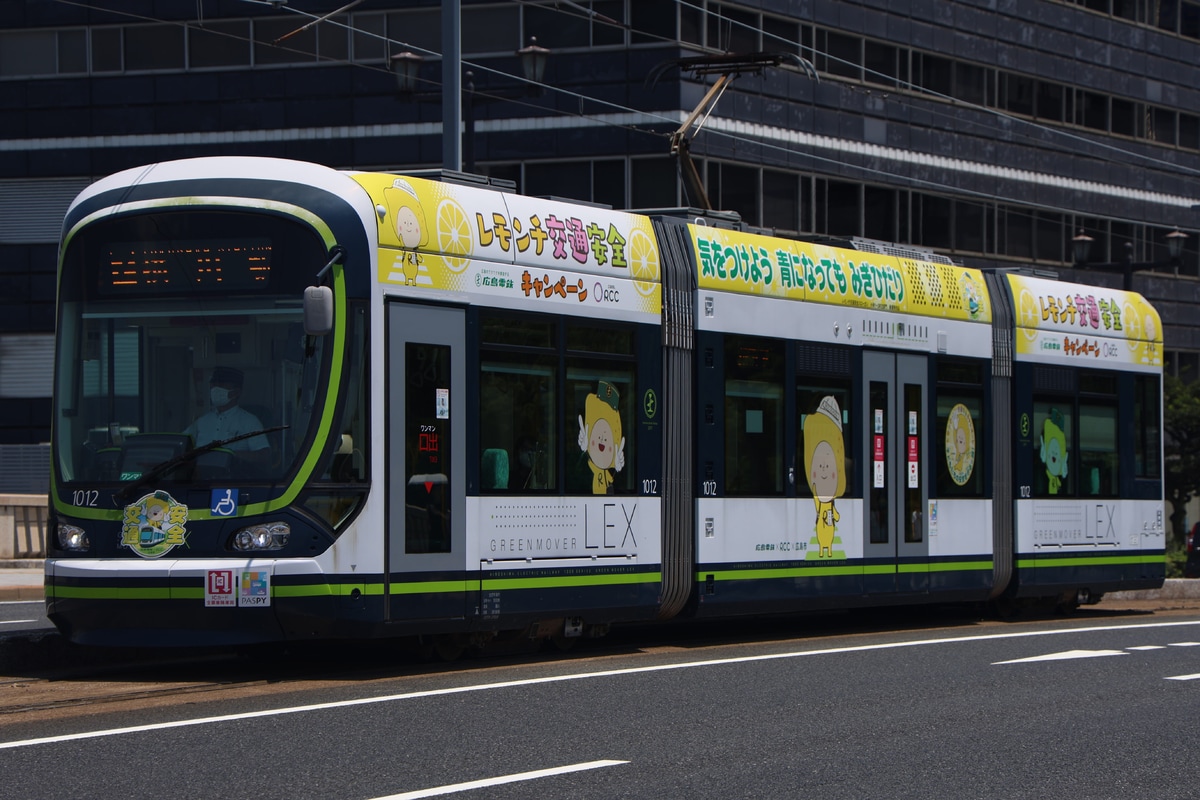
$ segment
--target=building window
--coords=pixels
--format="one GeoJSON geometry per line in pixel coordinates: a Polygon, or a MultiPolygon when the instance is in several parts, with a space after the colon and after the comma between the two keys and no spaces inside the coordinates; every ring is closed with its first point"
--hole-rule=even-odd
{"type": "Polygon", "coordinates": [[[636,208],[650,209],[657,208],[673,208],[679,205],[679,182],[674,159],[663,157],[636,159],[631,162],[631,207],[636,208]]]}
{"type": "Polygon", "coordinates": [[[897,233],[896,190],[887,187],[865,186],[863,191],[864,197],[864,237],[889,242],[896,242],[900,238],[897,233]]]}
{"type": "Polygon", "coordinates": [[[707,43],[710,48],[716,48],[724,52],[748,53],[762,50],[759,32],[761,27],[760,16],[754,13],[735,10],[726,6],[712,4],[709,8],[707,28],[707,43]]]}
{"type": "Polygon", "coordinates": [[[249,21],[208,22],[202,27],[188,27],[189,60],[191,68],[210,68],[244,66],[250,62],[250,28],[249,21]]]}
{"type": "Polygon", "coordinates": [[[799,180],[796,174],[764,169],[762,174],[763,190],[763,226],[784,231],[799,231],[800,207],[799,180]]]}
{"type": "Polygon", "coordinates": [[[864,77],[867,82],[892,87],[897,87],[898,83],[907,80],[906,72],[900,68],[904,62],[897,47],[868,40],[864,44],[864,64],[865,68],[864,77]]]}
{"type": "Polygon", "coordinates": [[[920,201],[917,207],[917,223],[920,234],[920,244],[931,248],[952,249],[953,217],[952,213],[953,203],[950,199],[931,195],[918,195],[920,201]]]}
{"type": "Polygon", "coordinates": [[[956,250],[979,253],[985,252],[985,207],[976,203],[956,201],[954,205],[954,219],[955,223],[954,232],[954,246],[956,250]]]}
{"type": "Polygon", "coordinates": [[[818,220],[818,231],[834,236],[847,237],[861,235],[861,194],[862,188],[861,184],[836,181],[817,181],[825,186],[825,203],[818,207],[818,216],[823,211],[826,215],[823,227],[818,220]]]}
{"type": "Polygon", "coordinates": [[[16,76],[54,75],[57,71],[57,34],[53,31],[17,31],[0,33],[0,77],[16,76]]]}
{"type": "Polygon", "coordinates": [[[124,28],[124,67],[125,71],[146,70],[182,70],[185,66],[184,27],[176,25],[139,25],[124,28]]]}
{"type": "Polygon", "coordinates": [[[299,22],[296,18],[290,16],[279,19],[256,20],[254,26],[254,60],[256,65],[286,64],[311,62],[315,60],[317,55],[317,26],[303,29],[303,22],[299,22]],[[276,44],[285,34],[287,39],[276,44]]]}
{"type": "Polygon", "coordinates": [[[817,34],[817,47],[818,51],[816,67],[820,72],[857,80],[862,80],[862,56],[863,40],[860,38],[830,31],[819,30],[817,34]]]}

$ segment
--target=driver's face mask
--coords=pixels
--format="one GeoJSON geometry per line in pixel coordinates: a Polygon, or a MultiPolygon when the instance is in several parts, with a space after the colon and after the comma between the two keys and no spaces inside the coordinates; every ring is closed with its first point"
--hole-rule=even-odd
{"type": "Polygon", "coordinates": [[[217,386],[210,387],[210,397],[212,405],[216,407],[220,407],[229,403],[231,394],[230,390],[217,386]]]}

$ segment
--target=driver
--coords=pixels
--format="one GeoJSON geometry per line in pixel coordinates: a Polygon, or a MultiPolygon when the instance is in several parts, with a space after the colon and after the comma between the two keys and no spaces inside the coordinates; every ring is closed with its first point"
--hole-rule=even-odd
{"type": "MultiPolygon", "coordinates": [[[[216,366],[213,371],[210,380],[210,398],[212,409],[198,418],[183,432],[192,437],[195,445],[199,447],[210,443],[262,430],[262,424],[256,416],[238,405],[243,384],[243,374],[241,370],[226,366],[216,366]]],[[[264,435],[256,435],[230,443],[224,446],[242,457],[257,461],[268,459],[270,444],[264,435]]]]}

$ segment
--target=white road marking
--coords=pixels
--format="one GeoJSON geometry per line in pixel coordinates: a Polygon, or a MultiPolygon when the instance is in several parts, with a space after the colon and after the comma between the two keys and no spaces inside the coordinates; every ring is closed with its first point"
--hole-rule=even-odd
{"type": "Polygon", "coordinates": [[[1129,655],[1125,652],[1113,650],[1074,650],[1006,661],[993,662],[993,665],[1017,664],[1101,657],[1129,655]]]}
{"type": "Polygon", "coordinates": [[[1161,649],[1166,649],[1166,645],[1145,645],[1143,646],[1134,646],[1125,648],[1126,650],[1135,651],[1149,651],[1161,649]]]}
{"type": "Polygon", "coordinates": [[[375,798],[375,800],[411,800],[451,794],[477,789],[565,774],[625,764],[630,762],[615,760],[600,760],[577,764],[455,784],[375,798]]]}
{"type": "Polygon", "coordinates": [[[1167,680],[1187,681],[1200,679],[1200,674],[1191,674],[1189,675],[1172,676],[1164,678],[1167,680]]]}
{"type": "Polygon", "coordinates": [[[11,624],[32,623],[38,621],[34,619],[24,619],[22,620],[0,620],[0,624],[11,624]]]}
{"type": "Polygon", "coordinates": [[[954,644],[1088,633],[1193,626],[1200,626],[1200,620],[1085,627],[892,642],[844,647],[746,656],[557,675],[483,684],[450,687],[397,694],[192,719],[5,742],[0,742],[0,750],[107,737],[292,714],[341,709],[350,707],[573,681],[706,667],[916,647],[930,645],[954,644]]]}
{"type": "Polygon", "coordinates": [[[1200,646],[1200,642],[1180,642],[1178,643],[1170,643],[1169,646],[1176,647],[1191,647],[1200,646]]]}

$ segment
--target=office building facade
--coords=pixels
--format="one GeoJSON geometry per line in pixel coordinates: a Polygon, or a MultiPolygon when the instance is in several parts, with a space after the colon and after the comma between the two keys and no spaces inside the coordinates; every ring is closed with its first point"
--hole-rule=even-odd
{"type": "MultiPolygon", "coordinates": [[[[670,139],[716,78],[672,61],[730,53],[783,55],[739,74],[687,139],[711,205],[739,213],[746,224],[786,234],[868,238],[935,251],[972,267],[1029,267],[1117,287],[1128,278],[1162,313],[1169,371],[1194,378],[1200,368],[1200,327],[1192,320],[1200,291],[1200,185],[1200,3],[1183,0],[911,0],[754,0],[581,0],[571,3],[461,1],[464,112],[473,132],[463,151],[474,171],[513,181],[523,193],[567,197],[634,209],[687,205],[670,139]],[[541,86],[526,83],[518,53],[533,41],[550,51],[541,86]],[[1077,268],[1072,239],[1082,230],[1091,237],[1090,268],[1077,268]],[[1170,258],[1166,240],[1177,228],[1187,235],[1181,257],[1170,258]]],[[[48,439],[56,255],[62,215],[75,192],[104,174],[154,161],[214,154],[260,155],[309,160],[339,168],[409,170],[443,166],[441,12],[439,2],[365,0],[343,10],[345,0],[72,2],[0,0],[0,444],[28,444],[48,439]],[[417,84],[401,90],[394,65],[414,64],[417,84]]]]}

